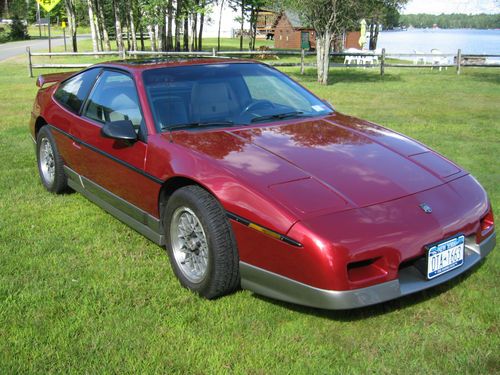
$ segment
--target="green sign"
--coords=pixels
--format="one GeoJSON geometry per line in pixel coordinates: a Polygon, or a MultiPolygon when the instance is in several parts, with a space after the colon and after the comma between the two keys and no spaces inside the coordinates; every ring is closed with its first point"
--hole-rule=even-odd
{"type": "Polygon", "coordinates": [[[50,12],[61,0],[36,0],[40,5],[46,12],[50,12]]]}

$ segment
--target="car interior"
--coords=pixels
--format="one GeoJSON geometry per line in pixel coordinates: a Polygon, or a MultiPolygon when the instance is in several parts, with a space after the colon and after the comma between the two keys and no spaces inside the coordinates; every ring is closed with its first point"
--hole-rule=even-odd
{"type": "Polygon", "coordinates": [[[209,80],[208,79],[198,82],[187,81],[173,84],[150,87],[148,91],[153,105],[157,123],[163,128],[173,125],[197,122],[226,121],[239,115],[246,104],[252,100],[242,77],[232,77],[223,81],[219,79],[209,80]]]}

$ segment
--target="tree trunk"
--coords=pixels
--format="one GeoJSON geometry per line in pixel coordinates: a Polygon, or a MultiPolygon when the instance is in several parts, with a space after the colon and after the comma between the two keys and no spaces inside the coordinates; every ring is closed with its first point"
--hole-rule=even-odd
{"type": "Polygon", "coordinates": [[[170,52],[173,48],[173,38],[172,34],[173,18],[173,0],[168,0],[167,11],[167,27],[166,46],[166,50],[170,52]]]}
{"type": "Polygon", "coordinates": [[[181,40],[180,33],[182,25],[182,0],[177,0],[176,8],[175,23],[175,50],[180,52],[181,48],[181,40]]]}
{"type": "Polygon", "coordinates": [[[155,31],[153,26],[152,25],[148,25],[147,27],[150,40],[151,47],[151,51],[156,51],[156,44],[155,31]]]}
{"type": "Polygon", "coordinates": [[[77,26],[76,21],[75,10],[73,0],[65,0],[65,5],[67,14],[71,40],[72,40],[72,44],[73,52],[77,52],[78,51],[77,44],[77,26]]]}
{"type": "Polygon", "coordinates": [[[245,6],[245,0],[241,0],[241,18],[240,37],[240,51],[244,50],[243,49],[243,38],[244,24],[245,6]]]}
{"type": "Polygon", "coordinates": [[[103,40],[104,42],[104,48],[107,52],[111,50],[111,46],[109,36],[106,25],[104,17],[104,13],[102,3],[98,2],[98,15],[99,23],[101,24],[103,40]]]}
{"type": "Polygon", "coordinates": [[[329,63],[330,51],[332,38],[332,34],[329,30],[325,32],[320,34],[316,32],[317,62],[317,78],[319,83],[324,85],[328,85],[329,63]]]}
{"type": "Polygon", "coordinates": [[[137,49],[137,44],[136,31],[135,24],[134,19],[135,21],[133,8],[131,5],[129,12],[129,30],[131,34],[132,40],[132,50],[136,51],[137,49]]]}
{"type": "Polygon", "coordinates": [[[144,31],[142,25],[140,27],[140,37],[141,51],[144,51],[145,50],[144,37],[144,33],[143,35],[144,31]]]}
{"type": "Polygon", "coordinates": [[[126,37],[127,43],[127,51],[130,51],[131,47],[131,43],[130,38],[131,38],[130,31],[130,23],[129,12],[125,12],[125,22],[127,29],[126,37]]]}
{"type": "Polygon", "coordinates": [[[252,9],[252,13],[251,20],[252,18],[251,29],[251,45],[250,49],[255,51],[256,40],[257,26],[257,22],[259,14],[259,9],[255,7],[255,8],[252,9]]]}
{"type": "Polygon", "coordinates": [[[99,4],[99,0],[93,0],[94,8],[94,19],[96,30],[99,51],[103,51],[104,50],[102,34],[102,29],[101,25],[99,21],[98,12],[99,4]]]}
{"type": "Polygon", "coordinates": [[[220,51],[220,39],[221,23],[222,15],[224,4],[224,0],[221,0],[221,6],[219,16],[218,32],[217,45],[217,51],[220,51]]]}
{"type": "Polygon", "coordinates": [[[191,36],[192,34],[190,48],[189,50],[192,51],[197,49],[197,13],[195,12],[193,12],[192,18],[191,23],[192,21],[191,28],[191,36]]]}
{"type": "Polygon", "coordinates": [[[189,19],[187,15],[186,15],[184,19],[184,23],[183,32],[184,32],[183,37],[183,47],[184,51],[188,51],[189,47],[189,19]]]}
{"type": "Polygon", "coordinates": [[[9,7],[8,0],[5,0],[4,3],[4,12],[5,18],[9,17],[9,7]]]}
{"type": "Polygon", "coordinates": [[[113,4],[115,20],[116,43],[119,51],[122,52],[124,51],[124,47],[121,23],[119,5],[119,0],[113,0],[113,4]]]}
{"type": "Polygon", "coordinates": [[[205,14],[205,8],[206,4],[205,0],[203,0],[202,3],[202,11],[200,14],[200,19],[198,37],[198,50],[200,50],[201,51],[203,47],[202,43],[203,33],[204,20],[205,14]]]}
{"type": "Polygon", "coordinates": [[[95,22],[94,13],[95,13],[94,8],[93,0],[87,0],[88,11],[89,17],[89,21],[91,32],[93,51],[94,52],[98,52],[99,50],[99,46],[98,39],[97,30],[95,22]]]}
{"type": "Polygon", "coordinates": [[[377,20],[377,24],[376,24],[374,33],[373,40],[370,40],[370,50],[374,50],[378,47],[377,46],[379,31],[379,24],[377,20]]]}
{"type": "Polygon", "coordinates": [[[167,10],[163,5],[161,8],[161,16],[162,14],[161,22],[162,36],[161,41],[162,47],[162,51],[167,51],[168,49],[167,36],[167,10]]]}
{"type": "Polygon", "coordinates": [[[370,29],[369,44],[369,48],[370,50],[374,50],[374,48],[372,48],[373,44],[374,32],[374,24],[375,22],[373,17],[371,20],[370,29]]]}

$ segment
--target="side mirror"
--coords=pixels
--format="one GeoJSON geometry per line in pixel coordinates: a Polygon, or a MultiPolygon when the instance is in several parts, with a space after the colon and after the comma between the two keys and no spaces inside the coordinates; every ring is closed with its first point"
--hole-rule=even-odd
{"type": "Polygon", "coordinates": [[[137,141],[137,134],[131,121],[129,120],[119,120],[105,123],[101,130],[101,135],[104,137],[119,140],[130,142],[134,142],[137,141]]]}

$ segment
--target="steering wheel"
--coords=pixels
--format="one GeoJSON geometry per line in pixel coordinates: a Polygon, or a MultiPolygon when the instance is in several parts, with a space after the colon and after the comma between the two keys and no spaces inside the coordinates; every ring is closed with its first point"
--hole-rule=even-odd
{"type": "Polygon", "coordinates": [[[275,108],[275,106],[272,102],[268,100],[262,99],[263,100],[258,100],[254,101],[249,104],[241,111],[240,115],[242,115],[250,111],[259,108],[263,108],[261,109],[268,108],[275,108]]]}

